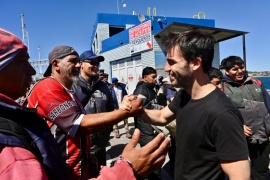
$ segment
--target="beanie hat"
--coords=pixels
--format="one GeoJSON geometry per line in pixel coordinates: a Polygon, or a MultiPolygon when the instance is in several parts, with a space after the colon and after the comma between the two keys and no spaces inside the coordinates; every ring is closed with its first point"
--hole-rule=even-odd
{"type": "Polygon", "coordinates": [[[22,50],[27,51],[27,47],[24,45],[20,39],[10,32],[4,29],[0,28],[0,71],[4,69],[8,64],[14,60],[14,59],[22,50]]]}

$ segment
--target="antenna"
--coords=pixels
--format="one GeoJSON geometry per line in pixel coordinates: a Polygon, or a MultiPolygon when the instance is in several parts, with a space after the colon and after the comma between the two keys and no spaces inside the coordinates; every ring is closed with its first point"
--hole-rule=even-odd
{"type": "Polygon", "coordinates": [[[138,18],[141,23],[145,20],[145,16],[143,14],[139,13],[138,16],[138,18]]]}

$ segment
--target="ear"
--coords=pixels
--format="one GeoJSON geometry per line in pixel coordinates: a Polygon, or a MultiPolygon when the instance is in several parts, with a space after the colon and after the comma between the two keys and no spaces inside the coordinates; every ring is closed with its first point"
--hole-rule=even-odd
{"type": "Polygon", "coordinates": [[[225,74],[228,75],[229,75],[229,73],[225,68],[225,74]]]}
{"type": "Polygon", "coordinates": [[[79,65],[80,65],[80,69],[83,69],[83,64],[80,60],[79,65]]]}
{"type": "Polygon", "coordinates": [[[202,59],[199,57],[196,58],[196,59],[190,62],[191,66],[192,66],[192,70],[195,71],[199,69],[201,66],[202,68],[202,59]]]}
{"type": "Polygon", "coordinates": [[[52,61],[52,68],[56,70],[57,72],[60,68],[59,65],[59,61],[55,59],[53,60],[52,61]]]}

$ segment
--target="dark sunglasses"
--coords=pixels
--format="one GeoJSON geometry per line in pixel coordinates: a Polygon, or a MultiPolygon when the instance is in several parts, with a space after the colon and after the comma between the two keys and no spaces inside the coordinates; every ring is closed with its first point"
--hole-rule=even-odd
{"type": "Polygon", "coordinates": [[[93,66],[98,66],[99,68],[100,62],[90,61],[83,61],[86,62],[93,66]]]}

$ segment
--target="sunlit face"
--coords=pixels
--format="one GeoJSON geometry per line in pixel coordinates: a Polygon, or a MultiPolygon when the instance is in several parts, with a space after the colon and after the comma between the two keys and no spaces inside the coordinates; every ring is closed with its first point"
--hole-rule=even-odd
{"type": "Polygon", "coordinates": [[[81,73],[84,73],[86,76],[91,77],[98,76],[99,66],[100,63],[99,62],[97,58],[96,59],[86,60],[81,63],[81,73]]]}
{"type": "Polygon", "coordinates": [[[156,82],[157,74],[156,73],[152,73],[152,74],[145,75],[144,77],[144,81],[150,84],[155,84],[156,82]]]}
{"type": "Polygon", "coordinates": [[[214,78],[211,80],[211,84],[212,83],[218,87],[220,89],[222,89],[221,80],[220,78],[214,78]]]}
{"type": "Polygon", "coordinates": [[[184,58],[182,55],[181,51],[177,45],[169,50],[166,57],[167,61],[166,65],[164,69],[165,72],[168,72],[172,85],[176,87],[182,87],[187,89],[190,88],[194,80],[193,73],[192,75],[191,69],[188,63],[184,58]]]}
{"type": "Polygon", "coordinates": [[[30,87],[32,79],[32,76],[36,74],[36,72],[32,66],[30,65],[29,60],[28,62],[29,57],[28,53],[25,51],[21,51],[10,64],[1,71],[0,72],[0,84],[1,82],[0,89],[1,93],[2,93],[11,98],[15,100],[16,99],[26,94],[28,88],[30,87]]]}
{"type": "Polygon", "coordinates": [[[79,61],[80,61],[78,56],[76,55],[69,55],[58,61],[58,63],[60,74],[62,79],[65,83],[72,84],[73,80],[77,78],[79,73],[80,66],[79,61]]]}
{"type": "Polygon", "coordinates": [[[236,82],[241,83],[243,82],[245,73],[246,71],[244,64],[243,64],[239,66],[237,65],[235,65],[230,69],[227,71],[226,69],[226,75],[231,79],[236,82]]]}

